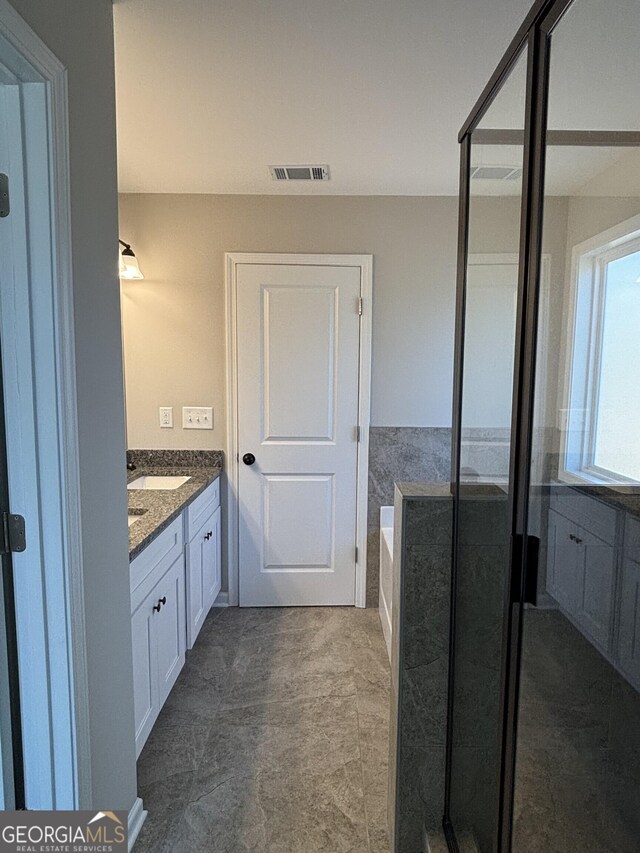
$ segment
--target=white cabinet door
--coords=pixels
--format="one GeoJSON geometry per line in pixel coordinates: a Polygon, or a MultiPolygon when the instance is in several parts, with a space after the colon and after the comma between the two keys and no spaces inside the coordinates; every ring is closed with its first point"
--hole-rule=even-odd
{"type": "Polygon", "coordinates": [[[138,756],[158,715],[160,707],[158,693],[157,664],[157,655],[154,634],[155,613],[152,606],[157,603],[155,589],[139,606],[132,616],[132,638],[134,690],[135,736],[138,756]]]}
{"type": "Polygon", "coordinates": [[[204,576],[205,554],[207,542],[205,538],[207,528],[205,523],[188,543],[187,550],[187,645],[190,650],[194,644],[208,611],[204,576]]]}
{"type": "Polygon", "coordinates": [[[608,652],[611,647],[616,550],[614,546],[603,541],[588,531],[578,527],[575,542],[578,552],[579,579],[578,592],[580,596],[576,616],[586,633],[603,650],[608,652]]]}
{"type": "Polygon", "coordinates": [[[188,588],[187,593],[187,637],[188,649],[192,648],[204,621],[221,588],[221,539],[220,506],[211,513],[189,543],[187,553],[188,588]]]}
{"type": "Polygon", "coordinates": [[[622,572],[619,630],[618,639],[618,658],[622,669],[636,688],[640,690],[640,563],[628,558],[623,559],[622,572]]]}
{"type": "Polygon", "coordinates": [[[186,637],[185,626],[184,562],[179,558],[155,588],[159,610],[155,611],[154,629],[157,654],[157,664],[159,703],[161,707],[174,684],[185,662],[186,637]]]}
{"type": "Polygon", "coordinates": [[[602,650],[609,651],[611,644],[616,554],[615,546],[611,545],[552,510],[549,514],[548,540],[549,544],[548,590],[565,611],[602,650]]]}
{"type": "Polygon", "coordinates": [[[552,510],[549,514],[548,537],[548,591],[559,604],[570,614],[575,614],[578,606],[579,597],[578,588],[579,581],[578,552],[575,541],[577,526],[558,513],[552,510]]]}
{"type": "Polygon", "coordinates": [[[205,544],[203,570],[205,594],[206,592],[207,612],[212,607],[221,589],[221,511],[219,506],[208,521],[205,544]]]}

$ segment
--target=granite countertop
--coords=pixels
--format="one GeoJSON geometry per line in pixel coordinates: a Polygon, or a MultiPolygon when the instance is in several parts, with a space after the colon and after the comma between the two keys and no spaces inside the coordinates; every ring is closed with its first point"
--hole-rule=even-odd
{"type": "Polygon", "coordinates": [[[621,509],[640,519],[640,488],[634,485],[626,486],[621,485],[607,486],[587,484],[583,485],[579,484],[572,485],[571,488],[581,493],[595,498],[617,509],[621,509]]]}
{"type": "Polygon", "coordinates": [[[170,461],[167,459],[158,458],[137,464],[136,470],[127,472],[127,483],[141,476],[149,475],[164,476],[189,476],[189,480],[175,490],[127,490],[129,514],[141,516],[129,527],[129,557],[131,561],[193,501],[222,473],[222,460],[213,461],[209,464],[170,464],[157,464],[170,461]]]}

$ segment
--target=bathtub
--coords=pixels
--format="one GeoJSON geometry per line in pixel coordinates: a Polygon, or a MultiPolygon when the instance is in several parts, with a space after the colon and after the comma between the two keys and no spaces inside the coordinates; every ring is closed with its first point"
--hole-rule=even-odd
{"type": "Polygon", "coordinates": [[[379,589],[379,614],[389,657],[391,658],[392,606],[393,572],[394,506],[383,506],[380,510],[380,566],[379,589]]]}

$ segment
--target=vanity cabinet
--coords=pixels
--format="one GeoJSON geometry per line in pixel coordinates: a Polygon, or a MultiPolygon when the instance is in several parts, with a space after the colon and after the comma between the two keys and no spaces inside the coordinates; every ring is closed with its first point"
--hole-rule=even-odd
{"type": "Polygon", "coordinates": [[[577,526],[560,514],[552,510],[549,514],[548,527],[548,550],[549,560],[547,576],[548,591],[558,603],[568,612],[573,612],[577,610],[578,593],[578,554],[574,542],[577,526]]]}
{"type": "Polygon", "coordinates": [[[640,691],[640,520],[627,515],[625,525],[624,548],[621,572],[620,609],[620,622],[618,636],[618,655],[621,669],[634,686],[640,691]]]}
{"type": "Polygon", "coordinates": [[[183,561],[178,559],[156,587],[157,599],[155,614],[154,626],[157,652],[157,668],[159,705],[162,707],[174,684],[185,662],[185,584],[183,561]]]}
{"type": "Polygon", "coordinates": [[[616,570],[615,523],[611,542],[604,541],[585,528],[552,509],[549,515],[549,563],[548,590],[558,603],[591,640],[603,651],[610,652],[613,629],[613,600],[616,570]]]}
{"type": "Polygon", "coordinates": [[[207,615],[221,589],[221,532],[219,482],[217,480],[187,509],[185,526],[187,543],[186,552],[187,608],[187,648],[192,648],[207,615]]]}
{"type": "Polygon", "coordinates": [[[136,755],[139,754],[156,720],[161,709],[185,662],[186,641],[185,624],[185,586],[183,544],[183,519],[179,516],[131,563],[132,645],[133,659],[136,755]]]}
{"type": "Polygon", "coordinates": [[[208,613],[221,589],[221,550],[220,483],[216,479],[189,506],[146,546],[130,566],[136,753],[139,754],[185,662],[187,649],[191,649],[208,613]]]}
{"type": "Polygon", "coordinates": [[[150,732],[159,712],[159,696],[156,659],[155,618],[153,606],[156,602],[155,589],[132,614],[132,646],[133,656],[134,702],[136,757],[138,756],[150,732]]]}
{"type": "Polygon", "coordinates": [[[548,523],[548,541],[547,590],[570,620],[636,688],[640,690],[640,519],[594,498],[582,495],[567,489],[556,495],[552,495],[548,523]]]}

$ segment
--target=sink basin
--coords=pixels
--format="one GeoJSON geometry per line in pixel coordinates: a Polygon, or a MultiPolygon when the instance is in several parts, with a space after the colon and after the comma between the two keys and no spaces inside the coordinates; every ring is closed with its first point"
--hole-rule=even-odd
{"type": "Polygon", "coordinates": [[[132,490],[175,490],[191,479],[189,476],[165,476],[143,475],[134,480],[127,485],[127,489],[132,490]]]}

